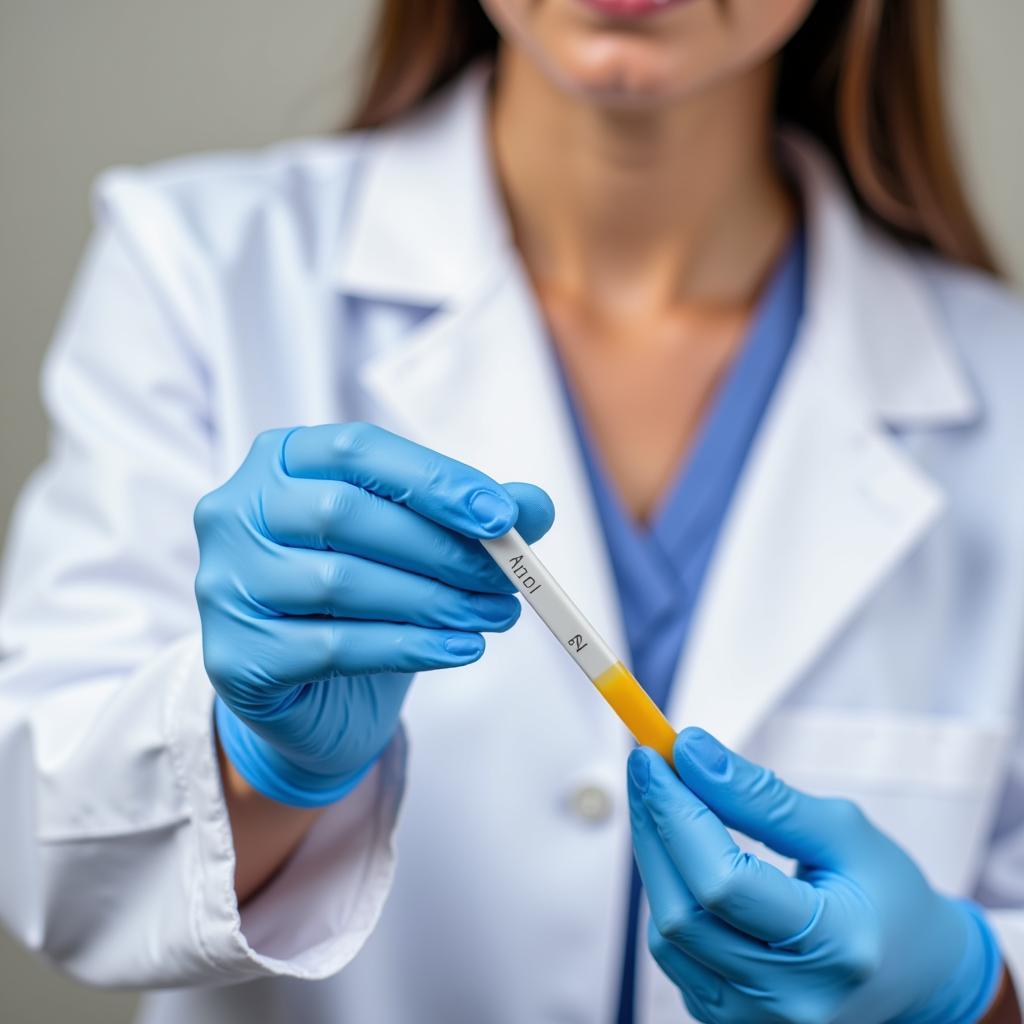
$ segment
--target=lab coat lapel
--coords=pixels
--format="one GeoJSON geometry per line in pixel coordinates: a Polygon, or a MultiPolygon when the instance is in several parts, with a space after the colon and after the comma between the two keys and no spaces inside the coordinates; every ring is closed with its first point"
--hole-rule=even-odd
{"type": "MultiPolygon", "coordinates": [[[[427,446],[480,468],[500,481],[527,481],[546,489],[556,508],[555,526],[537,545],[538,554],[612,645],[622,650],[623,630],[610,567],[554,357],[530,286],[515,250],[487,158],[484,93],[486,69],[479,68],[408,127],[371,142],[365,158],[361,201],[338,275],[343,292],[373,301],[424,306],[418,326],[362,361],[358,376],[382,423],[427,446]]],[[[568,657],[529,611],[515,629],[528,642],[545,651],[545,674],[570,677],[559,690],[590,723],[588,734],[598,750],[627,749],[628,738],[568,657]]]]}
{"type": "Polygon", "coordinates": [[[694,723],[715,732],[729,745],[741,746],[767,713],[807,672],[871,594],[922,537],[941,512],[945,498],[938,487],[900,449],[885,425],[954,425],[967,422],[977,414],[973,396],[947,345],[920,280],[903,253],[868,232],[850,207],[831,170],[804,142],[790,141],[789,152],[801,182],[809,233],[809,271],[805,319],[724,525],[673,692],[669,714],[677,727],[694,723]]]}

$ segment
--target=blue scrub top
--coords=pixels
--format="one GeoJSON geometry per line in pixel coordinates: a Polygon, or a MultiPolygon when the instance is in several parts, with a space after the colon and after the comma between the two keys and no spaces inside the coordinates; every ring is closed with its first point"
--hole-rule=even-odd
{"type": "MultiPolygon", "coordinates": [[[[791,243],[764,290],[744,342],[672,483],[660,500],[647,524],[638,524],[623,505],[587,433],[586,424],[563,371],[562,381],[591,485],[616,583],[634,673],[661,708],[665,706],[710,558],[746,458],[794,340],[804,308],[805,241],[801,230],[791,243]]],[[[634,863],[625,938],[618,1024],[632,1024],[634,1015],[635,966],[641,883],[634,863]]]]}

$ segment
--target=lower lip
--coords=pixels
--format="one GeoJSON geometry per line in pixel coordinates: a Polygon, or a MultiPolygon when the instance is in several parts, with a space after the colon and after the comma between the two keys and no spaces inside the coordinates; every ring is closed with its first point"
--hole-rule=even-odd
{"type": "Polygon", "coordinates": [[[645,17],[665,12],[684,4],[689,0],[581,0],[586,6],[595,11],[610,17],[627,18],[645,17]]]}

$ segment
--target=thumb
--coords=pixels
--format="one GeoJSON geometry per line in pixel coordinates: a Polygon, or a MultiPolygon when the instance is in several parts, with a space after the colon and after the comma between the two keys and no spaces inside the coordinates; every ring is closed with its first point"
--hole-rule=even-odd
{"type": "Polygon", "coordinates": [[[518,505],[518,516],[515,526],[527,543],[532,544],[543,536],[550,528],[553,522],[555,513],[553,502],[547,493],[539,487],[526,483],[514,482],[503,484],[505,489],[518,505]]]}
{"type": "Polygon", "coordinates": [[[871,827],[855,805],[845,800],[815,797],[787,785],[770,770],[746,760],[724,746],[702,729],[691,727],[680,732],[673,748],[675,767],[681,780],[727,825],[787,856],[809,865],[838,869],[849,858],[871,827]]]}

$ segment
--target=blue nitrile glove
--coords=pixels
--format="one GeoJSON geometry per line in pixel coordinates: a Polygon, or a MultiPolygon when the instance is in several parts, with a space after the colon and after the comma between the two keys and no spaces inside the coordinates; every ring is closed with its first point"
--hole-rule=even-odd
{"type": "Polygon", "coordinates": [[[733,754],[702,730],[691,728],[680,733],[673,752],[678,778],[659,755],[643,747],[629,755],[629,791],[635,853],[651,910],[650,949],[664,972],[679,988],[691,1014],[701,1021],[728,1024],[799,1022],[821,1024],[967,1024],[979,1020],[996,994],[1003,964],[992,933],[976,905],[937,895],[905,852],[870,823],[849,800],[815,798],[788,787],[768,771],[733,754]],[[799,862],[795,879],[736,846],[726,825],[799,862]]]}
{"type": "Polygon", "coordinates": [[[527,484],[499,485],[483,473],[366,422],[269,431],[258,438],[235,476],[200,501],[194,514],[201,556],[195,589],[201,615],[205,666],[217,693],[216,724],[225,755],[251,786],[275,800],[299,806],[321,806],[340,798],[358,783],[395,733],[403,700],[414,672],[469,664],[479,658],[485,646],[481,632],[507,630],[522,610],[513,588],[475,538],[499,536],[514,525],[531,542],[545,533],[553,520],[552,502],[542,490],[527,484]]]}

